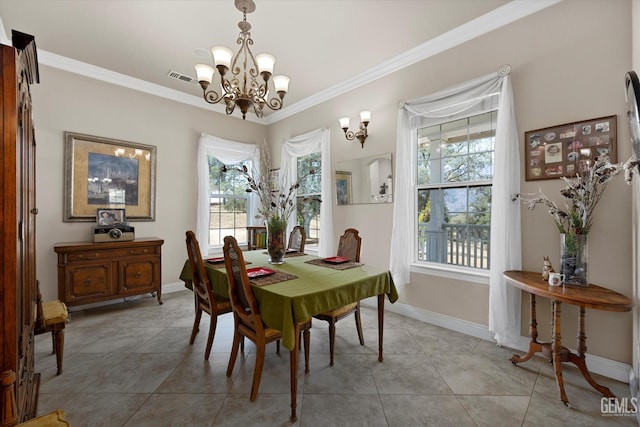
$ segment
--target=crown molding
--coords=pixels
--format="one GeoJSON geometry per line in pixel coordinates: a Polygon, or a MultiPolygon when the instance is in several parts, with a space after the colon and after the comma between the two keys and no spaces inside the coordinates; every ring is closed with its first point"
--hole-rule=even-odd
{"type": "MultiPolygon", "coordinates": [[[[462,25],[344,81],[268,115],[262,119],[249,115],[246,120],[261,124],[269,125],[388,75],[506,25],[558,3],[563,0],[513,0],[505,5],[462,25]]],[[[226,114],[223,106],[207,104],[202,98],[129,76],[38,49],[38,59],[41,64],[76,74],[106,82],[221,114],[226,114]]],[[[6,38],[0,19],[0,37],[6,38]]],[[[231,117],[240,119],[237,115],[231,117]]]]}
{"type": "Polygon", "coordinates": [[[414,64],[504,26],[558,3],[563,0],[541,0],[537,1],[523,0],[513,0],[505,5],[430,40],[351,78],[269,115],[267,119],[268,125],[300,112],[385,76],[414,64]]]}

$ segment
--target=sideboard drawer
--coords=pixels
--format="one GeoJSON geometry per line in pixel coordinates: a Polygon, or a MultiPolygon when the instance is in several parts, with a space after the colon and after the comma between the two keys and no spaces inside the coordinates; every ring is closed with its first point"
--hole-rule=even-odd
{"type": "Polygon", "coordinates": [[[81,252],[75,252],[67,254],[66,258],[68,262],[108,259],[120,259],[135,255],[147,255],[154,254],[157,250],[153,247],[131,247],[133,248],[122,249],[100,250],[81,252]]]}

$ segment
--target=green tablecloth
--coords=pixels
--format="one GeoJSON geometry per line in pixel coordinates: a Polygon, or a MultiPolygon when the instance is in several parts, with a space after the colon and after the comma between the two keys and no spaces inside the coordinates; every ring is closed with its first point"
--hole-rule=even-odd
{"type": "MultiPolygon", "coordinates": [[[[295,279],[259,287],[254,285],[253,290],[260,307],[262,317],[267,326],[283,331],[283,345],[288,349],[292,349],[295,342],[294,325],[310,320],[313,315],[343,306],[349,303],[385,293],[393,304],[399,297],[389,271],[378,267],[365,265],[341,271],[321,266],[313,265],[304,262],[317,257],[309,255],[286,258],[284,264],[275,266],[268,263],[268,255],[264,254],[264,250],[242,252],[245,260],[251,262],[250,267],[259,267],[263,266],[295,275],[295,279]]],[[[212,266],[205,264],[207,273],[210,279],[215,293],[228,296],[228,286],[225,268],[212,266]]],[[[180,275],[186,286],[191,289],[191,270],[187,259],[180,275]]]]}

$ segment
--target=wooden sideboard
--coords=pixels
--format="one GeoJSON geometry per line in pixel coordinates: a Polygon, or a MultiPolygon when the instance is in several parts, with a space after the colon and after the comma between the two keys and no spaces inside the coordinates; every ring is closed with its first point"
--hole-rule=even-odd
{"type": "Polygon", "coordinates": [[[58,298],[69,306],[75,306],[147,293],[156,294],[158,303],[162,305],[161,292],[161,247],[165,240],[155,238],[142,238],[131,241],[118,241],[97,243],[85,242],[58,243],[53,247],[58,256],[58,298]]]}

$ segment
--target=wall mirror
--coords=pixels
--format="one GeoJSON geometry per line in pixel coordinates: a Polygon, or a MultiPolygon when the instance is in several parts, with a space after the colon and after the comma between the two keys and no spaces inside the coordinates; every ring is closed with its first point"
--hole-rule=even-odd
{"type": "Polygon", "coordinates": [[[391,153],[384,153],[378,155],[337,162],[335,174],[336,201],[338,205],[378,203],[391,203],[393,186],[392,171],[392,160],[391,153]]]}
{"type": "Polygon", "coordinates": [[[630,130],[631,143],[637,160],[640,160],[640,117],[639,113],[640,105],[640,81],[637,74],[633,71],[626,73],[625,79],[627,108],[627,114],[629,122],[630,130]]]}

